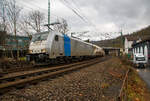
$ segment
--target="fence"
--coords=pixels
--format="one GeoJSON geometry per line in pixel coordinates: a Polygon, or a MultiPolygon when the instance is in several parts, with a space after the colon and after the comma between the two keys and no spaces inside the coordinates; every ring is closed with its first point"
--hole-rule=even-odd
{"type": "Polygon", "coordinates": [[[124,78],[122,86],[118,97],[117,101],[127,101],[128,99],[128,74],[130,70],[131,69],[128,69],[124,78]]]}

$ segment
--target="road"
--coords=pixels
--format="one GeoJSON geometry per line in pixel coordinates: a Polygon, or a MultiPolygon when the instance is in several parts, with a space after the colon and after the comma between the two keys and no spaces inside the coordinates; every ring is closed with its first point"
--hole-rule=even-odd
{"type": "Polygon", "coordinates": [[[149,89],[150,89],[150,68],[147,68],[143,69],[137,69],[137,71],[140,76],[146,83],[149,89]]]}

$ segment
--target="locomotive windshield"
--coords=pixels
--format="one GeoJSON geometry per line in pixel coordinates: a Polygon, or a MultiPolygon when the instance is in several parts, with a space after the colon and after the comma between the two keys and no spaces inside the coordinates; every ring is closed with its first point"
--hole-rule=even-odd
{"type": "Polygon", "coordinates": [[[32,36],[32,42],[40,41],[47,40],[48,36],[49,33],[39,33],[41,34],[36,34],[32,36]]]}

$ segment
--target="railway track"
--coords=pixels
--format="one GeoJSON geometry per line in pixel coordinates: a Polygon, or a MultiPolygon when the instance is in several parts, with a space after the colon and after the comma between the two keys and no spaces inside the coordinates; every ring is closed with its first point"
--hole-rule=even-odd
{"type": "MultiPolygon", "coordinates": [[[[17,67],[13,65],[11,65],[15,67],[16,68],[12,68],[8,69],[9,68],[2,69],[2,71],[0,71],[0,77],[3,77],[1,76],[6,75],[12,73],[24,71],[29,71],[38,69],[43,68],[51,67],[58,66],[63,66],[63,65],[76,63],[79,61],[75,60],[67,63],[65,62],[59,62],[57,61],[56,63],[52,63],[48,64],[49,63],[45,64],[35,64],[35,65],[28,63],[28,65],[26,64],[20,64],[20,66],[17,66],[17,67]],[[26,66],[23,66],[24,65],[26,66]]],[[[88,59],[84,60],[81,61],[83,61],[90,60],[88,59]]]]}
{"type": "Polygon", "coordinates": [[[9,91],[10,89],[16,87],[14,88],[19,88],[23,87],[27,84],[35,84],[40,81],[45,79],[54,77],[59,76],[65,73],[68,73],[72,71],[77,70],[81,68],[87,67],[100,62],[106,60],[104,59],[96,58],[94,59],[82,62],[70,64],[68,65],[60,66],[48,68],[44,68],[36,70],[29,71],[16,73],[12,74],[6,75],[0,78],[0,93],[2,94],[9,91]]]}
{"type": "MultiPolygon", "coordinates": [[[[9,68],[5,69],[2,69],[1,73],[0,71],[1,76],[5,75],[6,74],[17,72],[23,71],[27,71],[36,70],[38,67],[38,69],[52,66],[52,67],[55,66],[61,66],[67,63],[56,63],[54,64],[38,64],[34,65],[28,64],[29,65],[23,64],[22,64],[19,66],[18,67],[14,66],[16,68],[12,68],[8,69],[9,68]],[[26,66],[23,66],[24,65],[26,66]]],[[[68,63],[66,64],[70,64],[72,63],[68,63]]],[[[76,62],[71,62],[74,63],[76,62]]],[[[13,66],[13,65],[12,64],[12,66],[13,66]]]]}

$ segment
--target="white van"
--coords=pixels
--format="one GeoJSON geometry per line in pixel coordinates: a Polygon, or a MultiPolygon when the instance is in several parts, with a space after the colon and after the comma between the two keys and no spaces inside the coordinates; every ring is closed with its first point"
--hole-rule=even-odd
{"type": "Polygon", "coordinates": [[[146,67],[147,63],[146,58],[142,53],[135,53],[133,57],[133,62],[136,66],[137,67],[146,67]]]}

